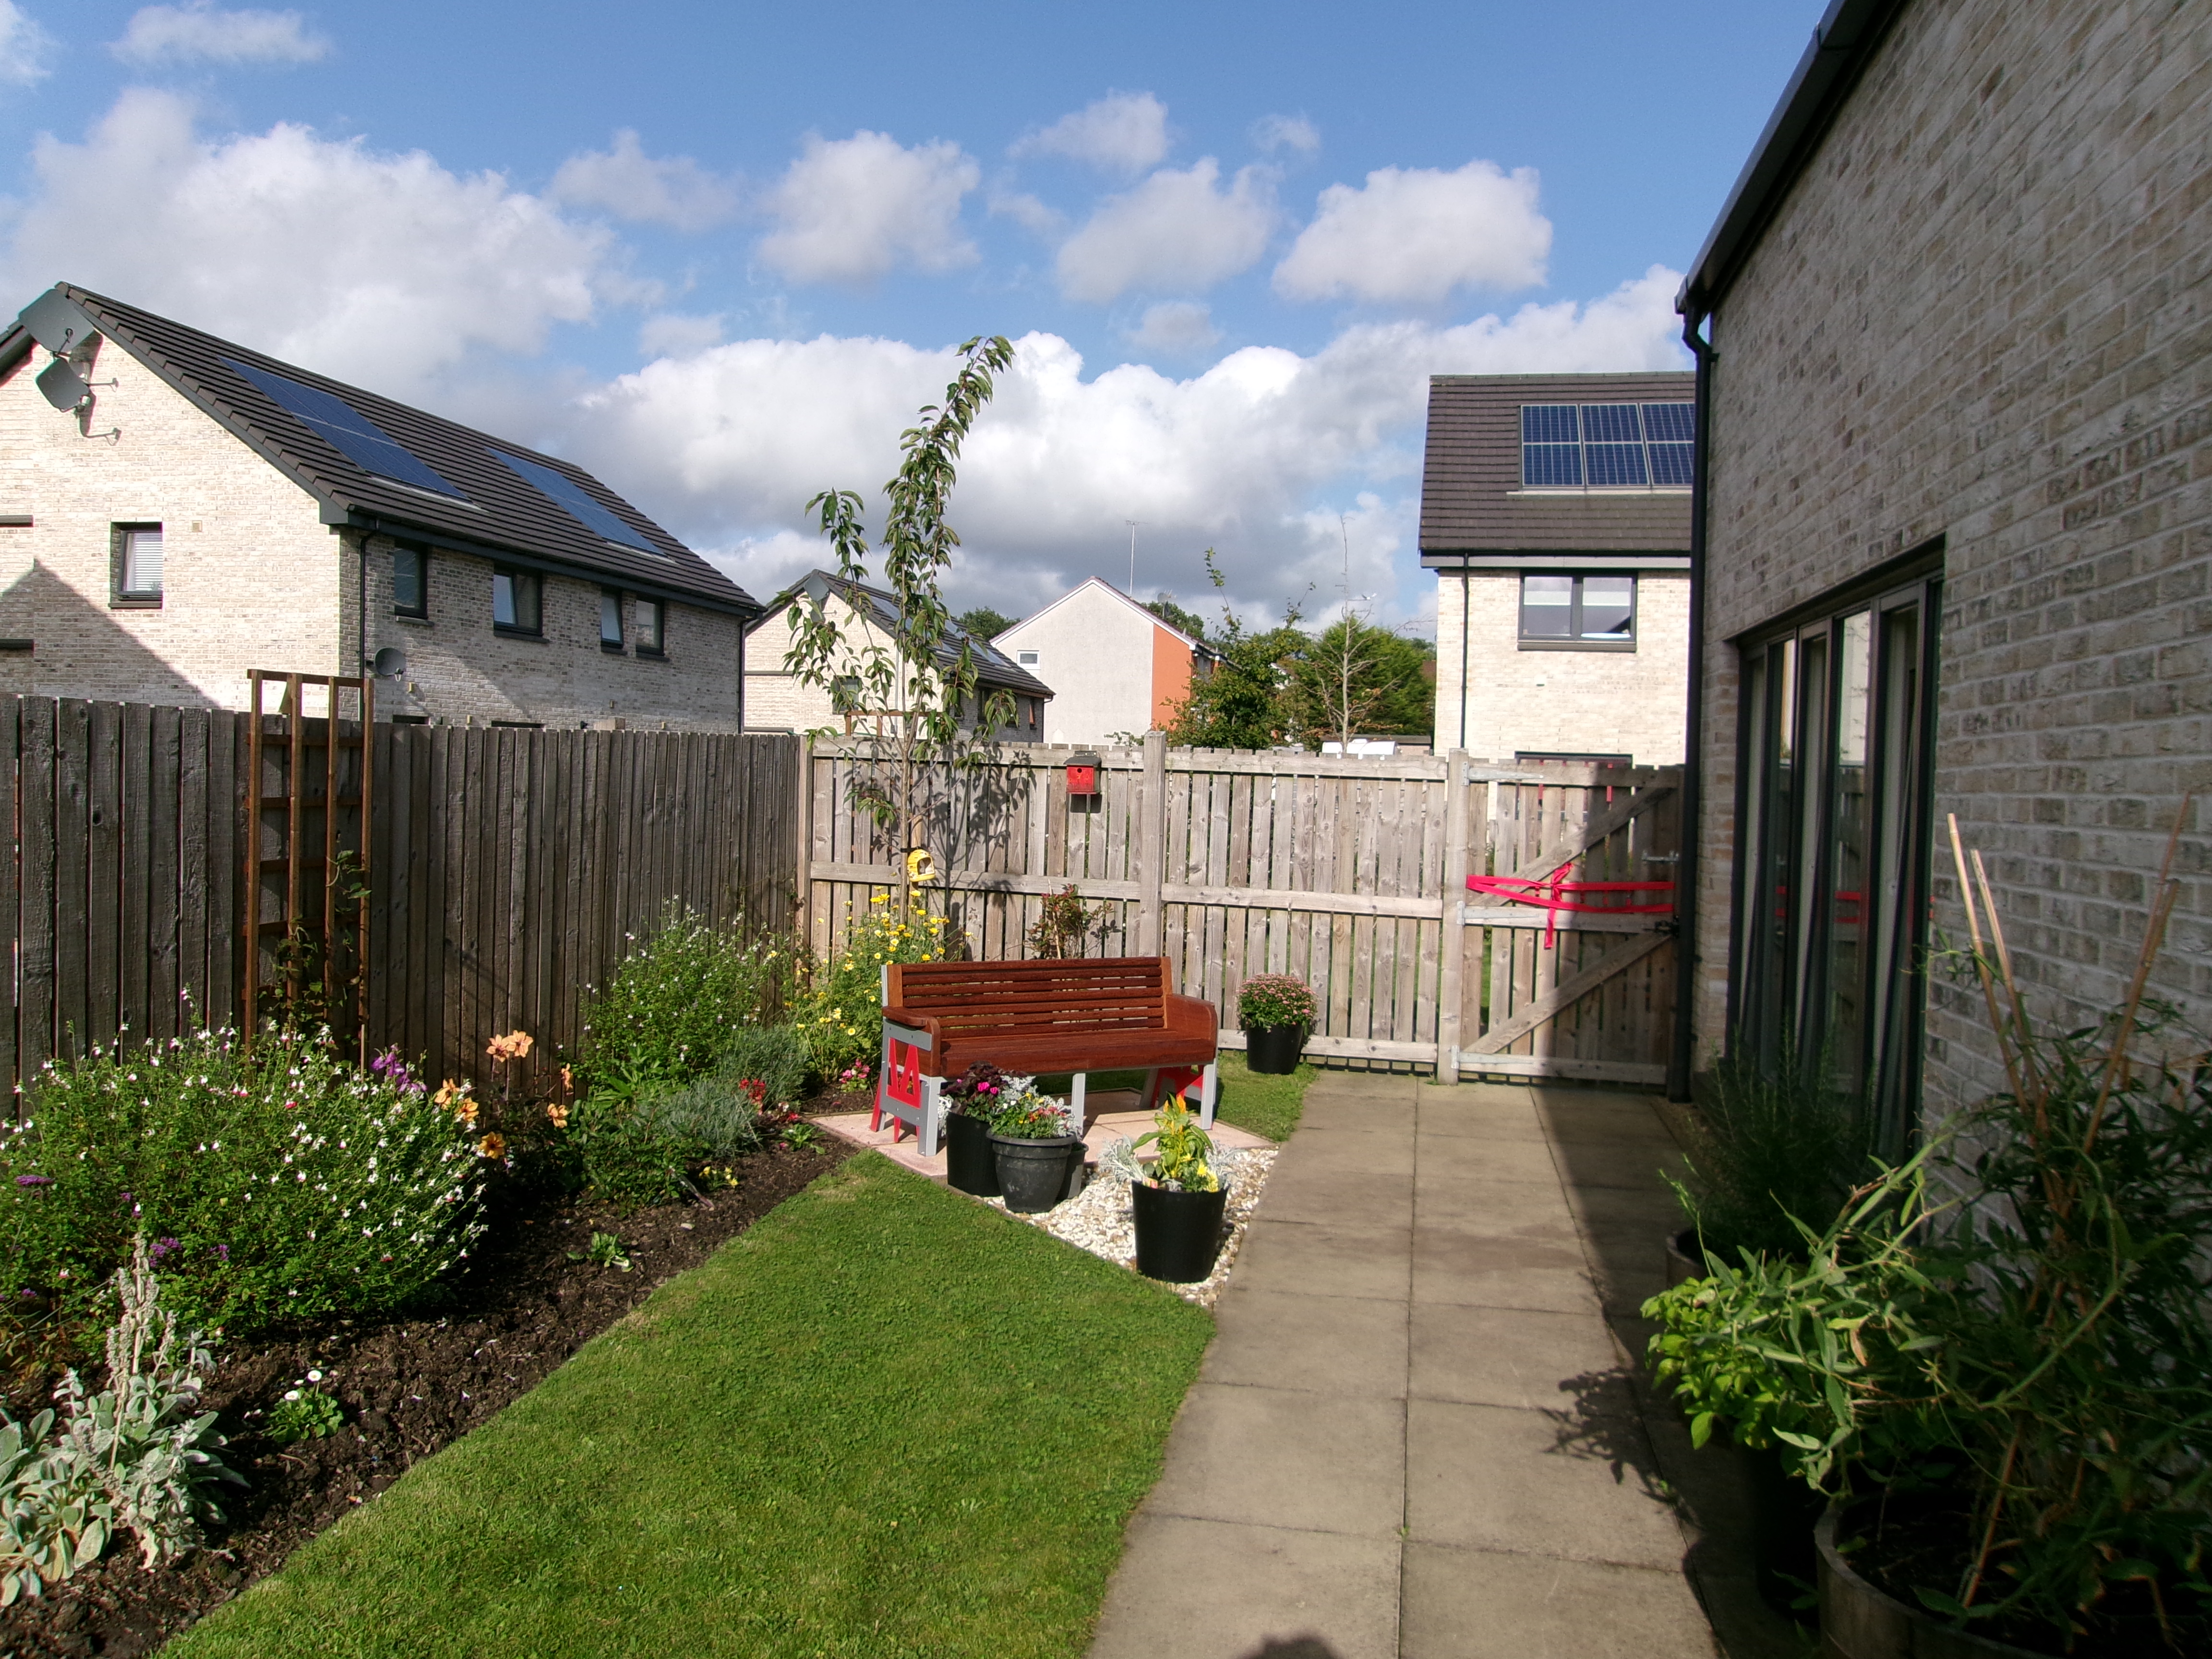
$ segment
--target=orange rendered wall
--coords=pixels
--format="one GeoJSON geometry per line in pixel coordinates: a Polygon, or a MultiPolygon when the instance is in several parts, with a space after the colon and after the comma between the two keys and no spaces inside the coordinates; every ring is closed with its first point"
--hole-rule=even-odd
{"type": "Polygon", "coordinates": [[[1191,672],[1191,652],[1164,629],[1152,629],[1152,724],[1155,728],[1165,728],[1173,719],[1174,708],[1188,695],[1191,672]]]}

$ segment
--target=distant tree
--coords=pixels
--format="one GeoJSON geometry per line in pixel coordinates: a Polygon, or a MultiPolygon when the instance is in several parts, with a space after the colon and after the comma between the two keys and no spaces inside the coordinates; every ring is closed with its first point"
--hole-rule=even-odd
{"type": "Polygon", "coordinates": [[[1012,627],[1020,619],[1007,617],[988,606],[977,606],[959,614],[955,619],[958,626],[974,639],[988,641],[1012,627]]]}
{"type": "MultiPolygon", "coordinates": [[[[1286,605],[1283,623],[1271,629],[1249,629],[1224,600],[1220,626],[1211,642],[1220,656],[1206,674],[1194,674],[1185,697],[1175,706],[1166,732],[1170,743],[1176,745],[1262,750],[1299,736],[1284,694],[1291,684],[1292,666],[1311,642],[1297,626],[1301,613],[1295,604],[1286,605]]],[[[1208,574],[1218,590],[1225,585],[1209,548],[1204,556],[1208,574]]]]}
{"type": "Polygon", "coordinates": [[[1284,722],[1311,741],[1340,741],[1367,734],[1411,734],[1429,731],[1433,722],[1432,645],[1374,625],[1352,611],[1326,629],[1290,665],[1284,722]]]}
{"type": "Polygon", "coordinates": [[[1196,614],[1180,606],[1169,593],[1158,592],[1145,609],[1195,640],[1206,640],[1206,624],[1196,614]]]}

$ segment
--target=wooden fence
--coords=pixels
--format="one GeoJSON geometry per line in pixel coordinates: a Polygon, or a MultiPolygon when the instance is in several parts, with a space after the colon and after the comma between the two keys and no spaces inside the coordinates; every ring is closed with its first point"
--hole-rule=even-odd
{"type": "MultiPolygon", "coordinates": [[[[581,1002],[672,899],[719,921],[743,915],[767,927],[787,926],[796,895],[799,740],[788,737],[378,726],[373,731],[368,1030],[372,1047],[395,1046],[438,1075],[488,1077],[483,1046],[493,1033],[523,1028],[538,1040],[537,1066],[579,1040],[581,1002]]],[[[14,832],[0,865],[0,948],[13,963],[11,994],[0,1007],[0,1081],[27,1079],[49,1059],[128,1036],[165,1039],[200,1024],[238,1018],[247,956],[244,947],[248,715],[216,711],[12,696],[0,699],[0,821],[14,832]]]]}
{"type": "MultiPolygon", "coordinates": [[[[1066,748],[1003,748],[976,769],[932,780],[927,843],[945,864],[944,906],[969,952],[980,957],[1024,957],[1045,895],[1071,885],[1105,914],[1089,953],[1167,955],[1183,991],[1211,999],[1222,1012],[1224,1046],[1237,1047],[1235,996],[1248,974],[1288,971],[1313,985],[1322,1009],[1309,1051],[1322,1057],[1434,1066],[1442,1073],[1568,1077],[1650,1084],[1663,1082],[1674,991],[1671,919],[1658,915],[1553,913],[1467,891],[1468,874],[1547,876],[1564,866],[1573,881],[1669,881],[1679,848],[1678,769],[1568,764],[1498,767],[1454,756],[1344,758],[1166,748],[1157,736],[1142,747],[1100,750],[1099,795],[1069,799],[1066,748]]],[[[817,951],[832,947],[850,915],[890,887],[896,848],[854,797],[866,763],[859,744],[839,738],[812,744],[806,763],[807,921],[817,951]]],[[[1668,897],[1662,893],[1608,896],[1598,903],[1668,897]]]]}

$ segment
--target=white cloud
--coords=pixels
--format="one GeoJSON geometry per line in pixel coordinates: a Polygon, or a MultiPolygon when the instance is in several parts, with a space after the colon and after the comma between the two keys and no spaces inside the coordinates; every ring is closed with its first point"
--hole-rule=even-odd
{"type": "Polygon", "coordinates": [[[552,324],[589,319],[599,295],[639,289],[609,270],[607,233],[567,221],[538,198],[511,190],[498,173],[453,174],[424,153],[377,154],[359,140],[331,142],[294,124],[211,141],[196,132],[191,103],[165,92],[129,89],[80,144],[41,137],[32,155],[36,193],[16,216],[0,271],[23,301],[58,279],[70,280],[323,371],[403,397],[479,349],[522,356],[538,351],[552,324]]]}
{"type": "Polygon", "coordinates": [[[1186,170],[1162,169],[1127,192],[1109,198],[1060,250],[1057,268],[1062,293],[1074,300],[1107,304],[1131,289],[1198,291],[1243,270],[1261,258],[1276,218],[1270,174],[1260,168],[1243,168],[1227,191],[1219,188],[1219,166],[1208,156],[1186,170]]]}
{"type": "Polygon", "coordinates": [[[1370,173],[1364,188],[1334,184],[1321,192],[1316,214],[1274,271],[1274,288],[1285,297],[1304,300],[1348,297],[1389,303],[1434,305],[1462,286],[1512,289],[1542,283],[1553,228],[1538,210],[1538,178],[1534,169],[1517,169],[1509,175],[1490,161],[1475,161],[1455,171],[1385,168],[1370,173]]]}
{"type": "Polygon", "coordinates": [[[1288,149],[1306,155],[1316,153],[1322,143],[1317,128],[1305,117],[1272,114],[1254,124],[1251,137],[1255,146],[1267,155],[1288,149]]]}
{"type": "Polygon", "coordinates": [[[1011,217],[1035,235],[1048,240],[1057,240],[1065,230],[1065,216],[1033,194],[994,190],[988,201],[988,212],[994,216],[1011,217]]]}
{"type": "Polygon", "coordinates": [[[203,0],[198,4],[148,6],[133,15],[122,38],[110,47],[116,56],[128,63],[146,66],[162,63],[301,64],[319,61],[329,54],[331,42],[308,33],[299,12],[252,9],[216,10],[203,0]]]}
{"type": "Polygon", "coordinates": [[[0,82],[25,86],[34,84],[51,73],[50,58],[56,42],[39,24],[11,0],[0,0],[0,82]]]}
{"type": "Polygon", "coordinates": [[[1165,106],[1151,93],[1113,93],[1018,142],[1012,149],[1014,155],[1049,154],[1081,161],[1109,172],[1133,174],[1158,164],[1170,151],[1165,106]]]}
{"type": "MultiPolygon", "coordinates": [[[[1406,546],[1407,498],[1416,490],[1429,374],[1682,368],[1672,302],[1680,276],[1658,266],[1599,301],[1529,306],[1451,328],[1407,320],[1354,326],[1310,356],[1273,347],[1243,348],[1187,380],[1128,363],[1085,377],[1083,358],[1065,339],[1036,332],[1019,340],[1015,364],[969,439],[951,516],[966,544],[951,584],[961,604],[988,599],[1003,610],[1035,608],[1085,574],[1125,569],[1127,518],[1144,521],[1140,585],[1205,594],[1200,550],[1217,547],[1237,603],[1268,606],[1311,580],[1325,602],[1341,571],[1334,514],[1316,497],[1370,490],[1382,505],[1358,509],[1355,574],[1389,619],[1417,614],[1423,581],[1395,592],[1381,569],[1406,546]]],[[[786,583],[823,556],[801,511],[807,496],[831,485],[872,490],[896,465],[896,434],[950,378],[952,354],[890,340],[823,337],[811,340],[739,340],[629,374],[580,401],[568,448],[699,546],[723,548],[726,564],[757,594],[786,583]]]]}
{"type": "Polygon", "coordinates": [[[720,177],[686,155],[655,159],[645,154],[636,131],[624,128],[615,132],[610,150],[586,152],[569,157],[556,172],[547,193],[554,199],[573,206],[599,209],[623,220],[663,224],[682,231],[701,231],[733,216],[739,202],[734,184],[720,177]]]}
{"type": "Polygon", "coordinates": [[[1140,349],[1176,353],[1188,353],[1204,349],[1221,339],[1220,331],[1212,325],[1209,307],[1199,301],[1177,301],[1157,302],[1147,308],[1136,328],[1126,331],[1125,338],[1140,349]]]}
{"type": "Polygon", "coordinates": [[[723,316],[662,313],[647,317],[640,326],[638,339],[640,351],[649,357],[686,357],[722,343],[725,331],[723,316]]]}
{"type": "Polygon", "coordinates": [[[764,262],[793,281],[869,283],[905,262],[925,271],[942,272],[975,261],[977,253],[958,225],[962,200],[980,184],[980,168],[954,142],[939,140],[906,149],[888,135],[862,130],[848,140],[826,141],[811,135],[769,201],[781,228],[763,239],[757,249],[764,262]]]}

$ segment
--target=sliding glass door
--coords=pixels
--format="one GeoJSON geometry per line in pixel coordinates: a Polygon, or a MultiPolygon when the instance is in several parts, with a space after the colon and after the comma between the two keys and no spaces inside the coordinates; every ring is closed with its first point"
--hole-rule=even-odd
{"type": "Polygon", "coordinates": [[[1825,1063],[1838,1086],[1869,1099],[1878,1152],[1893,1158],[1905,1150],[1917,1117],[1929,835],[1929,707],[1939,579],[1932,574],[1838,606],[1814,620],[1748,641],[1743,647],[1736,912],[1730,984],[1731,1046],[1775,1068],[1790,1058],[1808,1069],[1825,1063]]]}

